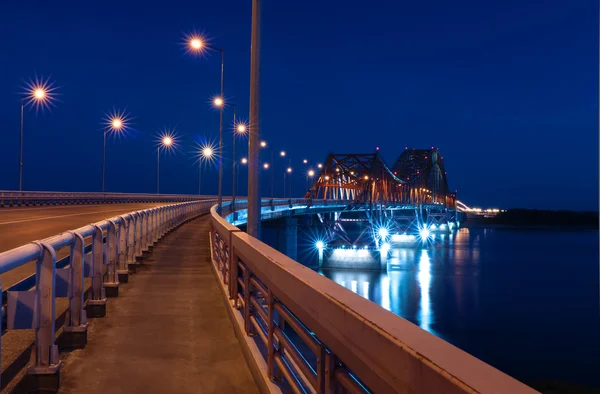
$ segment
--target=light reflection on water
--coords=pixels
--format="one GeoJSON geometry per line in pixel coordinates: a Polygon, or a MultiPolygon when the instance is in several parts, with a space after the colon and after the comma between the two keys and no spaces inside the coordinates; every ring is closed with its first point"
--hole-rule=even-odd
{"type": "Polygon", "coordinates": [[[439,234],[439,243],[432,251],[427,248],[411,247],[395,247],[390,250],[388,261],[389,272],[385,273],[374,271],[348,270],[342,269],[328,269],[321,273],[357,294],[378,304],[389,311],[406,318],[417,324],[422,328],[436,335],[442,336],[431,326],[435,319],[431,309],[430,289],[432,280],[432,263],[430,254],[436,257],[442,265],[446,261],[451,258],[456,260],[455,274],[462,274],[460,267],[468,261],[477,263],[479,256],[477,248],[468,249],[469,229],[463,229],[455,234],[439,234]],[[447,249],[451,245],[456,249],[447,249]]]}
{"type": "Polygon", "coordinates": [[[532,230],[464,229],[452,234],[437,234],[435,243],[425,248],[394,248],[389,251],[388,272],[335,269],[324,270],[322,274],[359,295],[406,319],[483,360],[520,379],[561,379],[600,386],[600,379],[591,367],[600,353],[598,303],[598,232],[538,231],[532,230]],[[573,335],[573,316],[577,316],[577,335],[573,335]]]}

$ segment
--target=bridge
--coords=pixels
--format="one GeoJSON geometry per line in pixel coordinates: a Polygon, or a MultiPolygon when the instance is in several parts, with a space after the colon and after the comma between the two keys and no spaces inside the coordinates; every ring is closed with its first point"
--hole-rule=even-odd
{"type": "MultiPolygon", "coordinates": [[[[219,213],[216,196],[202,196],[0,192],[1,212],[15,216],[0,223],[13,237],[0,250],[0,273],[3,285],[2,387],[4,392],[171,392],[175,386],[180,392],[347,393],[533,393],[532,389],[422,329],[312,271],[243,231],[248,215],[248,200],[225,201],[219,213]],[[26,223],[38,221],[49,225],[33,232],[25,232],[26,223]],[[14,247],[31,239],[43,239],[14,247]]],[[[458,227],[456,195],[449,190],[441,156],[437,150],[405,150],[390,169],[378,154],[331,154],[304,198],[261,200],[261,221],[284,220],[283,237],[294,240],[293,227],[284,223],[312,215],[327,231],[327,240],[320,248],[354,248],[366,239],[381,252],[385,244],[412,231],[452,231],[451,223],[458,227]]]]}

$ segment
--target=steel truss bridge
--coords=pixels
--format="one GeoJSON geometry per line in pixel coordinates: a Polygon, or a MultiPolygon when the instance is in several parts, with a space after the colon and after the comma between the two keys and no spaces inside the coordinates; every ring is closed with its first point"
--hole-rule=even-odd
{"type": "Polygon", "coordinates": [[[363,154],[329,154],[314,183],[304,196],[308,199],[346,201],[347,205],[342,209],[330,212],[317,213],[318,218],[328,232],[328,239],[343,246],[355,246],[371,239],[379,240],[382,234],[418,234],[423,231],[449,229],[457,225],[457,206],[456,193],[450,191],[442,157],[437,148],[425,149],[406,149],[398,158],[391,169],[378,152],[363,154]]]}

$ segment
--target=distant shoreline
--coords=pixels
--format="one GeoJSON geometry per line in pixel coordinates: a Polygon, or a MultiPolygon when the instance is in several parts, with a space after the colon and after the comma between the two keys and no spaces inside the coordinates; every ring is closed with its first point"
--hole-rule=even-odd
{"type": "Polygon", "coordinates": [[[596,211],[587,211],[583,212],[573,211],[562,211],[519,209],[510,209],[491,218],[477,217],[470,217],[465,224],[468,227],[477,227],[492,226],[498,228],[520,228],[543,229],[563,229],[567,228],[575,230],[580,229],[590,230],[591,229],[599,230],[599,213],[596,211]]]}

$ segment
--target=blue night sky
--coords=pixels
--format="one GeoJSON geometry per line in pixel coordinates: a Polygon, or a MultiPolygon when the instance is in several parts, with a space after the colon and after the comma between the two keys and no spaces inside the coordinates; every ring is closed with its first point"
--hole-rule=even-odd
{"type": "MultiPolygon", "coordinates": [[[[323,161],[328,153],[371,153],[378,146],[390,167],[406,146],[417,148],[437,146],[443,154],[451,188],[458,189],[459,199],[471,206],[509,208],[598,209],[598,6],[596,1],[428,1],[319,1],[263,0],[261,115],[262,136],[273,148],[286,150],[294,168],[294,196],[303,194],[306,184],[301,160],[323,161]]],[[[0,189],[18,188],[19,91],[29,77],[49,75],[59,88],[60,100],[50,112],[25,111],[24,182],[25,190],[99,191],[101,186],[102,118],[109,109],[126,107],[135,122],[127,138],[108,140],[106,191],[152,192],[156,190],[156,136],[163,127],[176,126],[179,151],[161,157],[161,193],[196,193],[198,175],[194,157],[194,141],[218,139],[218,112],[209,108],[210,97],[219,92],[220,57],[216,52],[201,58],[186,54],[181,44],[185,33],[194,30],[206,33],[213,45],[226,49],[225,89],[227,101],[237,103],[239,116],[248,118],[251,0],[219,1],[174,1],[134,1],[73,2],[13,1],[0,4],[0,119],[2,138],[0,145],[0,189]]],[[[231,143],[231,113],[226,113],[225,193],[230,193],[231,143]]],[[[203,193],[216,193],[217,170],[213,167],[204,172],[203,193]]],[[[281,195],[284,160],[276,161],[276,194],[281,195]]],[[[240,158],[246,155],[247,142],[239,143],[240,158]]],[[[263,194],[267,192],[269,177],[262,180],[263,194]]],[[[246,178],[242,171],[240,183],[245,194],[246,178]]]]}

